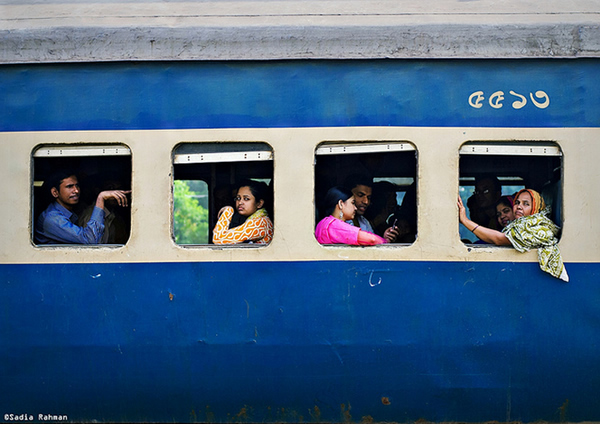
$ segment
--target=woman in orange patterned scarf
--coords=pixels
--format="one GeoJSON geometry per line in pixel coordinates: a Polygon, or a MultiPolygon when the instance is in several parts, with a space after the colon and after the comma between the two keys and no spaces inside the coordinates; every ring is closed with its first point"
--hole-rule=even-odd
{"type": "Polygon", "coordinates": [[[266,202],[268,198],[268,186],[264,183],[251,180],[246,180],[240,186],[237,191],[237,195],[235,199],[235,210],[230,206],[224,207],[219,213],[218,221],[213,231],[213,244],[231,244],[248,243],[267,244],[272,240],[273,234],[273,224],[269,217],[265,207],[266,202]],[[232,226],[232,218],[235,222],[236,220],[234,215],[238,215],[244,222],[237,226],[232,226]]]}
{"type": "Polygon", "coordinates": [[[568,283],[569,278],[565,268],[557,245],[559,229],[548,217],[549,211],[539,193],[531,189],[523,189],[516,193],[513,209],[515,220],[509,223],[501,232],[481,226],[467,218],[465,208],[460,198],[458,198],[459,218],[461,223],[481,240],[498,245],[511,245],[520,252],[524,252],[536,248],[538,252],[538,259],[541,269],[568,283]]]}

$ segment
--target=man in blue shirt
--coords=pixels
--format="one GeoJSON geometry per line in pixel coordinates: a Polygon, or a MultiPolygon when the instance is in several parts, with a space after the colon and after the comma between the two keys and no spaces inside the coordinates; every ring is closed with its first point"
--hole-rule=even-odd
{"type": "Polygon", "coordinates": [[[45,211],[41,213],[37,221],[35,231],[35,241],[39,244],[99,244],[104,231],[104,220],[105,216],[104,205],[105,200],[114,199],[120,207],[128,207],[127,195],[132,191],[114,190],[103,191],[98,194],[92,215],[86,226],[82,227],[77,225],[78,216],[72,211],[79,202],[80,190],[77,177],[69,171],[61,171],[50,178],[47,182],[50,189],[50,193],[55,200],[45,211]]]}

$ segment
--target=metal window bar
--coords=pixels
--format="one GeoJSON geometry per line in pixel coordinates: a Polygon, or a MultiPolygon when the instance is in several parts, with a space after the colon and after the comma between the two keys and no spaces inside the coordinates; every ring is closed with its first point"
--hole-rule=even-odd
{"type": "Polygon", "coordinates": [[[460,147],[460,155],[496,155],[519,156],[562,156],[562,153],[560,149],[557,145],[552,144],[502,143],[467,143],[460,147]]]}
{"type": "Polygon", "coordinates": [[[94,146],[47,146],[37,149],[33,154],[33,158],[56,157],[78,157],[101,156],[131,156],[131,150],[125,146],[105,145],[96,145],[94,146]]]}
{"type": "Polygon", "coordinates": [[[416,149],[412,144],[404,142],[397,143],[368,143],[346,144],[337,143],[335,144],[328,144],[319,146],[316,151],[316,155],[326,155],[349,154],[374,153],[394,152],[405,151],[415,151],[416,149]]]}
{"type": "Polygon", "coordinates": [[[186,164],[209,163],[234,162],[253,161],[269,161],[273,160],[273,151],[240,151],[238,152],[223,152],[201,153],[196,153],[174,154],[174,164],[186,164]]]}

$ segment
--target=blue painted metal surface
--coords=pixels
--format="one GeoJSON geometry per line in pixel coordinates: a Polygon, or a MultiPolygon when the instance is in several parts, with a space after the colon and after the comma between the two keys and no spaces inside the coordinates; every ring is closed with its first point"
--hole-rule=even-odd
{"type": "MultiPolygon", "coordinates": [[[[600,389],[599,337],[600,264],[568,263],[572,283],[566,285],[539,271],[537,264],[417,262],[341,262],[0,265],[0,414],[67,414],[71,420],[139,421],[341,421],[371,416],[375,421],[432,420],[600,420],[596,396],[600,389]]],[[[0,131],[393,125],[421,126],[600,127],[600,61],[381,61],[298,61],[294,62],[87,64],[0,67],[0,131]],[[530,96],[525,107],[515,110],[510,90],[524,96],[544,90],[551,102],[547,108],[536,107],[530,96]],[[491,107],[489,98],[502,89],[506,98],[501,108],[491,107]],[[485,98],[479,109],[469,105],[469,98],[479,90],[485,98]]]]}
{"type": "Polygon", "coordinates": [[[43,130],[89,130],[257,127],[356,126],[451,126],[600,127],[600,86],[600,61],[595,59],[566,61],[549,60],[407,61],[322,61],[190,63],[73,64],[33,66],[8,66],[0,68],[0,131],[43,130]],[[469,105],[469,97],[480,90],[484,98],[479,109],[469,105]],[[550,102],[548,107],[540,108],[533,102],[543,103],[543,98],[536,97],[537,91],[544,91],[550,102]],[[528,103],[516,110],[511,104],[522,99],[516,95],[524,96],[528,103]],[[504,102],[491,96],[498,91],[504,92],[504,102]]]}
{"type": "Polygon", "coordinates": [[[2,265],[1,373],[4,393],[0,401],[3,412],[40,412],[66,414],[72,419],[179,421],[295,421],[361,419],[367,415],[378,421],[429,420],[556,420],[568,399],[568,420],[597,420],[600,373],[597,302],[600,297],[599,264],[568,264],[573,283],[565,284],[539,271],[537,264],[398,262],[286,262],[278,263],[83,264],[75,265],[2,265]]]}

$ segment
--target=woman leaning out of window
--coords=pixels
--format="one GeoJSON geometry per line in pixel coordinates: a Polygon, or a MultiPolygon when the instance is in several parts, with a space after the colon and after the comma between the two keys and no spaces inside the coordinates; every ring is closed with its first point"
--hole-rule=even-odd
{"type": "Polygon", "coordinates": [[[511,245],[520,252],[524,252],[534,248],[538,248],[538,256],[541,269],[568,283],[569,278],[563,263],[557,244],[557,236],[560,229],[548,217],[549,211],[539,193],[531,189],[521,189],[515,196],[513,211],[515,220],[509,223],[501,232],[478,225],[467,217],[466,210],[459,195],[458,202],[459,219],[462,224],[480,239],[488,243],[492,243],[496,245],[511,245]]]}

